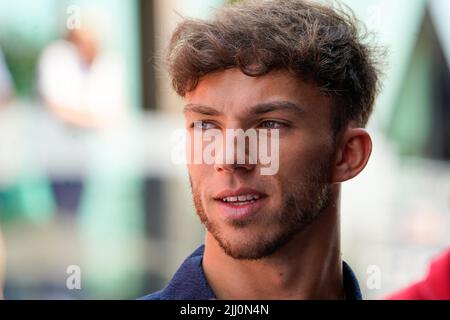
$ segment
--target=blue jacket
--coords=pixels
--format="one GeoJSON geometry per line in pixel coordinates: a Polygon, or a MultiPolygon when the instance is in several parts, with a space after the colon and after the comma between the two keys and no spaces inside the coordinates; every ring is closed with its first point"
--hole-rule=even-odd
{"type": "MultiPolygon", "coordinates": [[[[202,245],[184,261],[169,283],[164,289],[141,298],[143,300],[211,300],[216,298],[206,279],[202,266],[202,262],[204,251],[204,245],[202,245]]],[[[351,268],[343,261],[343,277],[346,296],[348,300],[362,300],[362,297],[358,282],[351,268]]]]}

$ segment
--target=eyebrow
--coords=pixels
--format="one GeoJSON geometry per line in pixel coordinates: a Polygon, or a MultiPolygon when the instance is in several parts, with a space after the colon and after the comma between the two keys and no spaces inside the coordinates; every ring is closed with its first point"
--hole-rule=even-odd
{"type": "Polygon", "coordinates": [[[208,106],[195,104],[187,104],[184,108],[184,113],[190,112],[197,113],[210,116],[220,116],[222,113],[214,108],[208,106]]]}
{"type": "MultiPolygon", "coordinates": [[[[305,111],[303,107],[296,103],[289,101],[272,101],[274,102],[261,103],[251,107],[249,111],[249,115],[259,115],[275,111],[285,110],[298,113],[302,113],[305,111]]],[[[187,104],[184,109],[184,113],[192,112],[210,116],[219,116],[223,113],[213,107],[197,104],[187,104]]]]}

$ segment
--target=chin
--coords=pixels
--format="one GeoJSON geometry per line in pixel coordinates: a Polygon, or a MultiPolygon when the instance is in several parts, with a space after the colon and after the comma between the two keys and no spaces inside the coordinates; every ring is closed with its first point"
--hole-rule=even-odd
{"type": "Polygon", "coordinates": [[[212,234],[220,246],[228,256],[238,260],[257,260],[271,255],[283,244],[280,237],[275,234],[268,234],[267,228],[263,228],[263,230],[256,230],[253,228],[237,229],[233,227],[231,231],[227,226],[227,232],[219,234],[212,234]]]}

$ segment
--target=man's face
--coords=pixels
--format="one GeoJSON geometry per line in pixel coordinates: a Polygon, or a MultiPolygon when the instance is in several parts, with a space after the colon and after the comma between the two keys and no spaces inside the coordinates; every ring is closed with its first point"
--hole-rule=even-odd
{"type": "Polygon", "coordinates": [[[262,129],[279,129],[279,171],[274,175],[261,175],[260,164],[188,164],[195,207],[201,220],[227,254],[236,259],[259,259],[272,254],[317,217],[330,203],[330,192],[329,177],[334,154],[334,145],[331,127],[331,100],[321,94],[316,86],[298,80],[288,73],[281,71],[273,72],[261,77],[250,77],[245,75],[236,68],[208,75],[202,78],[195,90],[187,94],[185,112],[187,128],[193,136],[193,126],[202,130],[217,129],[225,133],[225,129],[262,129]]]}

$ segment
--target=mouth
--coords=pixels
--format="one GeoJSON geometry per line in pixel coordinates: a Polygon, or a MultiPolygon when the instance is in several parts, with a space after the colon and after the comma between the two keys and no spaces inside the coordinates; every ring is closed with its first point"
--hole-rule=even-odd
{"type": "Polygon", "coordinates": [[[218,205],[220,213],[227,219],[238,220],[250,219],[249,218],[257,214],[261,209],[268,196],[265,194],[256,190],[248,188],[241,188],[235,191],[231,190],[227,190],[218,194],[214,199],[218,205]]]}
{"type": "Polygon", "coordinates": [[[233,205],[234,206],[241,206],[253,203],[254,203],[262,198],[259,195],[255,194],[244,194],[244,195],[225,197],[218,200],[221,201],[225,204],[233,205]]]}

